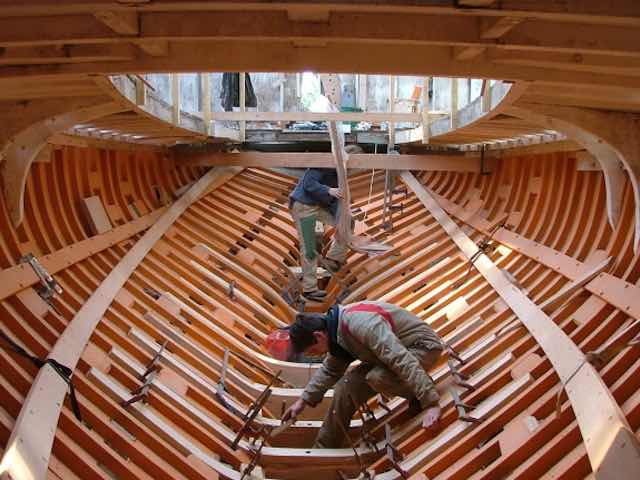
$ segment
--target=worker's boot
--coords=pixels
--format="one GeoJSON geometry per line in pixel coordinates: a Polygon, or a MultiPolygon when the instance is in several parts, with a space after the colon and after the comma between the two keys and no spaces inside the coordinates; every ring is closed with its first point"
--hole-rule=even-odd
{"type": "Polygon", "coordinates": [[[325,300],[326,295],[326,291],[324,290],[317,289],[315,290],[310,291],[306,292],[303,292],[302,295],[306,300],[313,301],[321,302],[325,300]]]}
{"type": "Polygon", "coordinates": [[[411,418],[415,417],[423,411],[423,409],[421,405],[419,400],[415,397],[414,397],[409,400],[407,411],[407,415],[411,418]]]}
{"type": "Polygon", "coordinates": [[[333,259],[321,257],[318,258],[322,267],[329,272],[332,276],[338,273],[338,271],[343,267],[343,263],[333,259]]]}

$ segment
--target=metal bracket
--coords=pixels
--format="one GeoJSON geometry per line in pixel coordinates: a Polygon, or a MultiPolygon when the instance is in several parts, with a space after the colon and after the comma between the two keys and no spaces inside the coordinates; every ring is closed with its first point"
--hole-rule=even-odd
{"type": "MultiPolygon", "coordinates": [[[[338,424],[354,453],[354,457],[357,462],[360,473],[361,476],[357,478],[364,480],[374,480],[371,474],[364,465],[360,456],[357,451],[357,449],[353,443],[344,425],[340,422],[336,422],[338,424]]],[[[348,478],[342,472],[338,471],[339,475],[343,478],[348,478]]]]}
{"type": "Polygon", "coordinates": [[[473,417],[467,415],[467,410],[471,410],[475,409],[475,406],[464,403],[460,398],[458,393],[455,388],[451,388],[450,390],[458,415],[459,419],[471,423],[479,423],[482,421],[480,419],[473,417]]]}
{"type": "Polygon", "coordinates": [[[375,415],[366,402],[365,402],[359,407],[352,396],[349,396],[360,417],[362,423],[361,432],[361,443],[363,443],[378,454],[380,453],[374,437],[373,438],[371,423],[375,423],[376,421],[375,415]]]}
{"type": "Polygon", "coordinates": [[[469,259],[469,267],[464,277],[453,285],[452,289],[456,290],[466,283],[474,264],[482,254],[487,254],[491,250],[492,252],[496,248],[493,241],[493,237],[500,228],[506,228],[506,220],[501,223],[494,226],[491,230],[489,235],[487,236],[477,244],[478,249],[469,259]]]}
{"type": "Polygon", "coordinates": [[[382,394],[378,394],[377,399],[378,405],[389,414],[393,413],[392,412],[391,408],[387,404],[385,399],[382,394]]]}
{"type": "Polygon", "coordinates": [[[273,376],[270,382],[261,393],[258,397],[249,407],[242,419],[243,423],[231,445],[232,450],[236,450],[241,439],[246,433],[251,432],[258,434],[262,434],[262,429],[256,431],[253,427],[253,422],[267,401],[270,397],[272,392],[271,388],[278,379],[282,372],[280,371],[273,376]]]}
{"type": "Polygon", "coordinates": [[[449,356],[450,357],[454,359],[461,364],[465,365],[465,361],[453,347],[447,343],[443,342],[449,356]]]}
{"type": "Polygon", "coordinates": [[[468,376],[460,372],[457,365],[455,365],[451,359],[448,359],[447,363],[456,384],[464,388],[469,391],[475,391],[476,387],[468,383],[468,376]]]}
{"type": "Polygon", "coordinates": [[[154,371],[149,375],[147,376],[142,386],[138,388],[131,392],[132,397],[128,400],[121,403],[122,407],[127,407],[141,400],[145,403],[147,402],[150,388],[158,372],[154,371]]]}
{"type": "Polygon", "coordinates": [[[163,343],[158,351],[152,359],[148,364],[145,371],[140,378],[142,381],[146,381],[147,377],[154,371],[158,371],[162,368],[158,364],[166,347],[168,343],[168,339],[163,343]]]}
{"type": "Polygon", "coordinates": [[[263,447],[265,443],[263,439],[257,449],[251,448],[248,450],[252,453],[252,458],[249,464],[242,470],[242,475],[239,480],[244,480],[245,478],[250,477],[255,468],[258,466],[258,462],[260,461],[263,447]]]}
{"type": "Polygon", "coordinates": [[[282,298],[292,307],[298,311],[303,312],[305,308],[305,300],[302,296],[302,285],[300,281],[294,273],[289,268],[285,266],[284,271],[287,283],[284,287],[281,293],[282,298]]]}
{"type": "Polygon", "coordinates": [[[386,444],[385,449],[387,458],[391,464],[394,470],[398,472],[403,479],[407,479],[410,477],[409,473],[404,470],[400,465],[399,462],[403,460],[403,456],[401,452],[393,445],[391,437],[391,428],[389,424],[385,424],[385,442],[386,444]]]}
{"type": "Polygon", "coordinates": [[[20,263],[28,263],[34,271],[40,282],[40,287],[34,287],[39,296],[54,310],[59,313],[52,301],[55,294],[61,295],[64,291],[53,277],[42,265],[32,253],[29,253],[20,258],[20,263]]]}

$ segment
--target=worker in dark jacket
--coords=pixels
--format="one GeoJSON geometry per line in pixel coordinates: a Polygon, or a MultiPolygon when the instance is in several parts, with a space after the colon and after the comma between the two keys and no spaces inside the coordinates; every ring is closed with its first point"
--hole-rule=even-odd
{"type": "MultiPolygon", "coordinates": [[[[338,186],[338,181],[335,169],[317,168],[309,168],[302,176],[289,198],[289,207],[298,232],[302,270],[303,296],[308,299],[320,301],[324,299],[326,291],[318,289],[316,275],[319,255],[316,249],[316,235],[315,230],[317,221],[327,225],[335,226],[342,193],[338,186]]],[[[321,259],[322,266],[334,273],[338,271],[345,262],[348,246],[343,242],[337,240],[334,236],[329,250],[325,258],[321,259]]]]}
{"type": "Polygon", "coordinates": [[[333,398],[315,442],[315,448],[339,448],[345,445],[344,433],[357,407],[366,402],[376,392],[391,396],[399,396],[409,399],[413,410],[425,409],[423,427],[431,430],[437,428],[441,413],[438,393],[428,371],[439,359],[443,350],[442,340],[429,325],[412,313],[395,305],[382,302],[366,301],[348,305],[333,305],[325,315],[314,313],[300,313],[289,330],[290,347],[293,352],[316,355],[328,352],[322,366],[309,381],[299,399],[289,407],[281,420],[286,421],[296,417],[308,406],[316,406],[322,399],[326,391],[335,385],[333,398]],[[360,360],[362,364],[347,372],[349,365],[356,360],[360,360]]]}

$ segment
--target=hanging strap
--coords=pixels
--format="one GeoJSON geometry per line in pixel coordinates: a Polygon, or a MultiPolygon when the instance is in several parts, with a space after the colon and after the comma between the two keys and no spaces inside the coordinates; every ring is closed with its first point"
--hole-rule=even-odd
{"type": "MultiPolygon", "coordinates": [[[[345,314],[353,312],[363,312],[374,313],[380,315],[389,325],[393,332],[395,329],[395,324],[390,313],[379,306],[374,304],[367,304],[361,303],[348,308],[345,310],[345,314]]],[[[355,338],[352,334],[347,323],[344,319],[341,323],[341,330],[344,335],[348,335],[355,338]]]]}
{"type": "Polygon", "coordinates": [[[67,384],[69,388],[70,399],[73,412],[80,423],[82,420],[79,404],[76,397],[75,390],[71,377],[74,372],[68,367],[61,364],[54,359],[49,358],[43,360],[30,354],[23,348],[9,337],[4,331],[0,330],[0,337],[8,343],[11,350],[29,360],[39,369],[48,364],[54,369],[67,384]]]}

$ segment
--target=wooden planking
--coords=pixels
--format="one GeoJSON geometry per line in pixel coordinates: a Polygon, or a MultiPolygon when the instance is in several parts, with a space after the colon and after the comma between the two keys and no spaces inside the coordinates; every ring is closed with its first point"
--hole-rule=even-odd
{"type": "MultiPolygon", "coordinates": [[[[201,178],[194,186],[169,208],[145,234],[133,249],[129,251],[96,291],[77,313],[63,334],[58,340],[49,356],[72,369],[74,369],[97,323],[133,271],[160,238],[190,204],[198,200],[201,194],[213,185],[220,185],[239,172],[238,169],[222,169],[211,171],[201,178]]],[[[16,476],[27,479],[39,479],[44,478],[51,450],[55,428],[66,392],[67,385],[50,366],[46,365],[39,371],[17,419],[2,462],[3,468],[2,474],[16,476]],[[19,458],[24,460],[25,464],[18,462],[19,458]],[[30,466],[25,472],[24,464],[30,466]]]]}
{"type": "MultiPolygon", "coordinates": [[[[165,208],[161,208],[151,213],[124,225],[116,227],[110,231],[81,241],[38,259],[42,266],[52,275],[70,266],[134,236],[152,226],[161,216],[165,212],[165,208]]],[[[21,290],[39,282],[37,275],[28,264],[20,264],[0,272],[0,299],[6,298],[21,290]]]]}
{"type": "MultiPolygon", "coordinates": [[[[574,343],[534,304],[500,272],[486,255],[482,254],[474,264],[479,271],[496,290],[536,339],[553,365],[565,387],[575,412],[596,478],[615,478],[621,471],[631,472],[640,470],[640,444],[630,428],[624,415],[597,373],[574,343]],[[592,401],[593,395],[600,400],[596,403],[592,401]]],[[[402,172],[403,181],[410,187],[467,257],[471,258],[477,251],[477,247],[450,218],[423,186],[408,172],[402,172]]]]}

